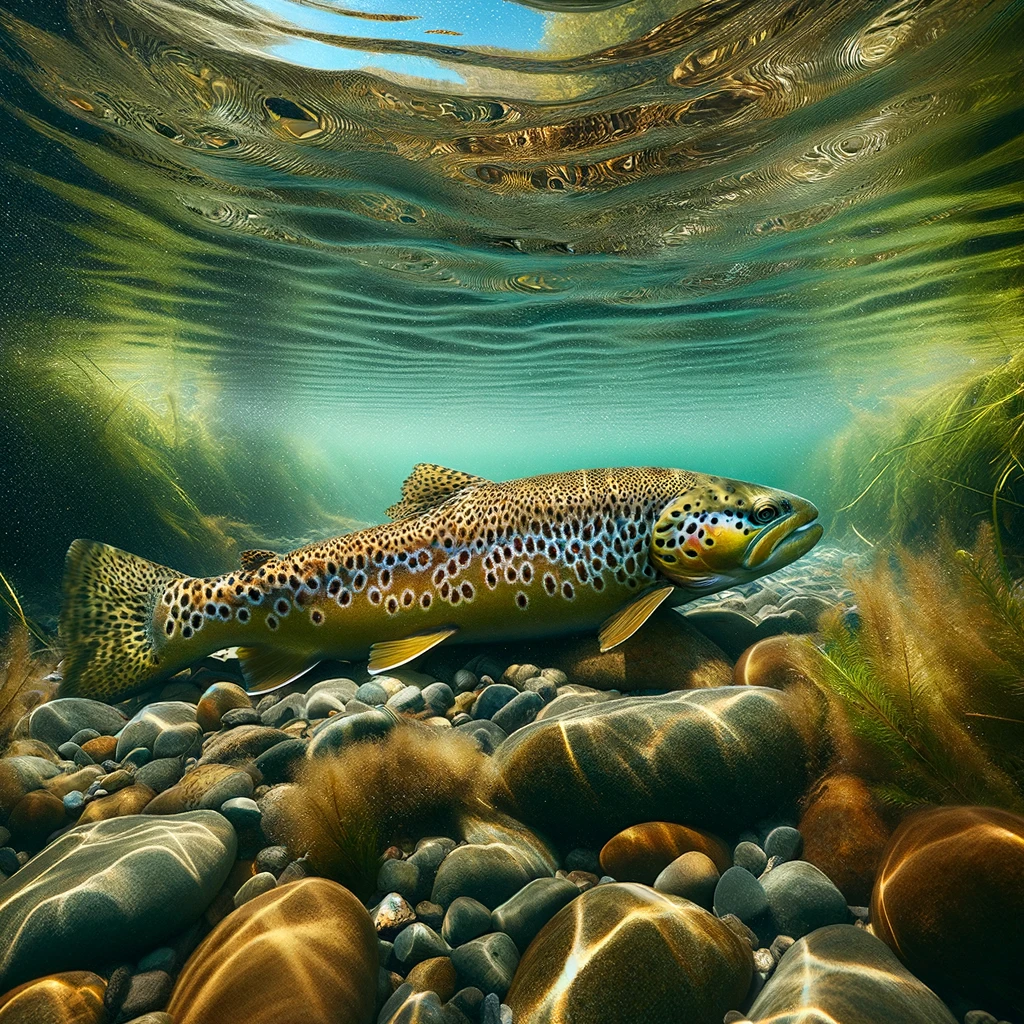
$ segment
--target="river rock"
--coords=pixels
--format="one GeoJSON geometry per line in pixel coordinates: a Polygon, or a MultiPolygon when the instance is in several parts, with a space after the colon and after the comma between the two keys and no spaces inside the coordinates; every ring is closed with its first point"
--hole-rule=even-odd
{"type": "Polygon", "coordinates": [[[661,871],[654,882],[654,888],[661,892],[687,899],[708,910],[712,910],[715,890],[720,879],[720,874],[714,862],[702,852],[692,851],[679,856],[661,871]]]}
{"type": "Polygon", "coordinates": [[[138,814],[155,798],[156,793],[148,787],[136,782],[135,784],[121,789],[107,796],[92,800],[85,807],[78,821],[79,825],[117,817],[138,814]]]}
{"type": "Polygon", "coordinates": [[[75,792],[84,793],[97,780],[103,775],[103,770],[98,766],[86,766],[72,773],[58,775],[46,781],[43,786],[47,791],[60,798],[65,797],[68,793],[75,792]]]}
{"type": "Polygon", "coordinates": [[[457,847],[442,862],[437,871],[430,900],[446,908],[459,896],[469,896],[492,909],[509,898],[539,874],[518,849],[507,843],[495,842],[486,844],[469,844],[457,847]]]}
{"type": "Polygon", "coordinates": [[[956,1024],[956,1020],[940,999],[904,967],[884,944],[863,929],[841,924],[822,928],[799,940],[784,953],[774,973],[749,1010],[748,1017],[751,1024],[791,1024],[829,1021],[844,1024],[956,1024]]]}
{"type": "Polygon", "coordinates": [[[161,793],[146,808],[146,814],[172,814],[184,811],[219,808],[226,800],[236,797],[251,797],[254,789],[252,778],[247,772],[222,764],[200,765],[184,776],[180,782],[161,793]]]}
{"type": "Polygon", "coordinates": [[[449,956],[439,956],[420,962],[407,973],[406,980],[417,991],[430,991],[436,993],[439,999],[445,1002],[454,995],[456,983],[456,970],[449,956]]]}
{"type": "Polygon", "coordinates": [[[808,800],[799,824],[800,831],[804,838],[803,858],[821,869],[841,891],[850,905],[865,906],[869,901],[872,887],[891,831],[883,820],[866,783],[855,775],[837,774],[828,777],[817,786],[808,800]]]}
{"type": "Polygon", "coordinates": [[[233,829],[221,815],[208,810],[162,818],[143,815],[115,818],[76,827],[60,836],[0,887],[0,933],[10,939],[0,951],[0,990],[52,971],[102,967],[150,949],[199,918],[223,884],[234,860],[237,845],[233,829]]]}
{"type": "Polygon", "coordinates": [[[603,872],[619,881],[634,881],[650,885],[665,867],[682,854],[693,851],[700,852],[711,858],[720,872],[727,870],[731,863],[729,851],[725,844],[714,836],[670,822],[652,821],[633,826],[615,835],[605,844],[600,853],[600,865],[603,872]]]}
{"type": "Polygon", "coordinates": [[[309,878],[276,888],[253,899],[223,919],[191,955],[176,983],[167,1010],[177,1024],[339,1024],[369,1024],[373,1021],[378,967],[377,937],[367,911],[348,890],[334,882],[319,878],[309,878]]]}
{"type": "Polygon", "coordinates": [[[107,1018],[104,1008],[106,983],[102,977],[88,971],[75,971],[54,975],[27,982],[0,996],[0,1024],[105,1024],[107,1018]]]}
{"type": "Polygon", "coordinates": [[[451,951],[447,944],[432,928],[421,922],[415,922],[400,930],[394,941],[394,958],[407,969],[427,959],[448,955],[451,951]]]}
{"type": "Polygon", "coordinates": [[[107,704],[85,698],[64,697],[39,705],[30,712],[28,719],[28,730],[30,738],[42,741],[55,750],[83,729],[91,729],[102,735],[114,735],[125,726],[125,719],[116,709],[107,704]]]}
{"type": "Polygon", "coordinates": [[[202,741],[202,732],[196,720],[196,706],[180,701],[162,701],[145,706],[126,724],[118,736],[116,759],[120,761],[128,752],[137,747],[146,747],[157,757],[170,757],[186,755],[198,749],[202,741]]]}
{"type": "Polygon", "coordinates": [[[65,824],[66,814],[62,800],[46,790],[36,790],[26,794],[16,805],[8,817],[7,827],[13,836],[18,849],[34,852],[42,847],[50,835],[65,824]]]}
{"type": "Polygon", "coordinates": [[[545,833],[575,844],[606,840],[625,827],[654,820],[685,822],[689,827],[721,832],[739,828],[751,821],[790,810],[806,784],[807,749],[794,723],[802,708],[785,692],[759,687],[724,687],[659,696],[619,698],[538,721],[515,732],[495,753],[495,800],[517,818],[545,833]]]}
{"type": "Polygon", "coordinates": [[[98,736],[87,741],[80,748],[97,763],[115,759],[117,740],[116,736],[98,736]]]}
{"type": "Polygon", "coordinates": [[[289,734],[280,729],[255,724],[241,726],[216,734],[204,743],[199,764],[218,763],[230,764],[257,758],[277,745],[292,740],[289,734]]]}
{"type": "Polygon", "coordinates": [[[500,997],[504,997],[511,984],[521,957],[515,944],[509,936],[501,932],[494,932],[469,941],[453,951],[451,957],[461,986],[477,987],[485,993],[496,993],[500,997]]]}
{"type": "Polygon", "coordinates": [[[203,731],[215,731],[220,729],[223,713],[235,708],[252,708],[251,698],[242,687],[230,682],[215,682],[202,695],[196,708],[196,719],[203,731]]]}
{"type": "Polygon", "coordinates": [[[19,755],[0,759],[0,823],[6,822],[8,815],[27,793],[44,788],[49,781],[61,775],[59,767],[49,759],[28,755],[19,755]]]}
{"type": "Polygon", "coordinates": [[[914,974],[945,998],[1014,1018],[1024,1015],[1024,927],[1024,817],[1007,811],[980,807],[948,807],[919,812],[906,819],[894,834],[885,855],[872,893],[871,918],[875,933],[891,947],[914,974]]]}
{"type": "MultiPolygon", "coordinates": [[[[781,863],[762,876],[761,883],[767,899],[776,933],[798,939],[821,927],[849,922],[850,914],[844,896],[819,869],[804,861],[795,860],[781,863]]],[[[753,925],[764,945],[774,937],[764,935],[753,925]]]]}
{"type": "Polygon", "coordinates": [[[688,1021],[712,1024],[742,1004],[753,974],[752,951],[724,923],[694,904],[634,883],[609,883],[590,889],[560,911],[540,932],[522,958],[505,1002],[511,1007],[516,1024],[634,1024],[638,1021],[688,1021]]]}
{"type": "Polygon", "coordinates": [[[520,953],[524,952],[541,928],[559,911],[579,895],[579,888],[567,878],[552,877],[535,879],[493,911],[490,921],[493,931],[506,933],[512,939],[520,953]]]}
{"type": "Polygon", "coordinates": [[[492,912],[480,902],[470,897],[460,896],[453,900],[446,912],[443,920],[441,932],[442,938],[453,948],[480,936],[491,930],[492,912]]]}
{"type": "Polygon", "coordinates": [[[298,771],[305,762],[307,741],[296,738],[290,738],[274,745],[259,755],[255,760],[255,766],[265,783],[271,785],[294,781],[298,771]]]}
{"type": "Polygon", "coordinates": [[[140,767],[136,773],[136,782],[147,786],[157,793],[161,793],[175,785],[182,778],[184,771],[184,758],[163,758],[150,761],[140,767]]]}

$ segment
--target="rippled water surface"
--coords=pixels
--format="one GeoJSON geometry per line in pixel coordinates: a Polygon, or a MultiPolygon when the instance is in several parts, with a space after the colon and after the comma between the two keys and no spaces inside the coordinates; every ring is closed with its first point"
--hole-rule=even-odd
{"type": "MultiPolygon", "coordinates": [[[[799,486],[805,466],[856,408],[1001,359],[1019,332],[1024,3],[980,0],[816,2],[812,0],[648,0],[614,5],[555,0],[367,0],[357,10],[322,0],[3,0],[2,29],[4,356],[0,371],[20,404],[12,422],[95,419],[105,431],[131,406],[173,449],[184,421],[198,422],[251,504],[302,487],[333,513],[377,519],[411,463],[425,458],[500,477],[583,464],[668,463],[799,486]],[[250,467],[304,459],[306,477],[281,486],[250,467]]],[[[26,490],[65,497],[90,483],[69,458],[63,488],[31,479],[26,490]]],[[[196,500],[204,515],[223,512],[224,484],[212,477],[196,500]]],[[[268,530],[299,533],[307,524],[286,503],[268,530]]],[[[17,433],[12,447],[20,472],[41,472],[17,433]]],[[[21,496],[22,534],[39,510],[21,496]]]]}

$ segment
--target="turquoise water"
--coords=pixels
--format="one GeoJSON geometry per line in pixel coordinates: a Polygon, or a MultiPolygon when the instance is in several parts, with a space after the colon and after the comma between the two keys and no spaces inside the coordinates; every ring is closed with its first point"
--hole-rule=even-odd
{"type": "Polygon", "coordinates": [[[8,390],[6,532],[0,532],[0,561],[29,590],[40,576],[55,580],[68,537],[87,531],[124,545],[144,539],[166,558],[224,561],[187,526],[176,540],[117,481],[158,478],[156,507],[190,498],[179,518],[229,521],[231,541],[297,539],[333,531],[331,516],[377,522],[413,463],[428,460],[499,479],[585,465],[668,464],[763,481],[801,492],[817,479],[828,442],[859,411],[1003,360],[1021,334],[1021,3],[633,3],[598,12],[548,11],[509,2],[382,4],[356,12],[327,3],[74,0],[65,4],[5,3],[2,23],[3,257],[7,282],[1,367],[8,390]],[[118,450],[117,472],[89,463],[118,450]],[[40,421],[68,446],[37,440],[40,421]]]}

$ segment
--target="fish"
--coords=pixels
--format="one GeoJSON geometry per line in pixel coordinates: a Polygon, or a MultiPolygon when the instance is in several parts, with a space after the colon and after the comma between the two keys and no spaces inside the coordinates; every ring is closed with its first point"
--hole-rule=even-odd
{"type": "Polygon", "coordinates": [[[260,694],[292,682],[320,660],[367,661],[370,675],[397,669],[442,643],[502,641],[595,631],[602,652],[627,640],[661,605],[676,606],[766,575],[806,554],[823,535],[816,507],[807,499],[770,487],[673,468],[637,467],[574,470],[500,482],[422,462],[402,485],[401,500],[387,510],[389,522],[304,546],[284,555],[264,550],[243,552],[236,570],[199,579],[100,542],[75,539],[67,554],[58,636],[63,652],[61,693],[114,702],[166,679],[219,650],[236,648],[248,692],[260,694]]]}

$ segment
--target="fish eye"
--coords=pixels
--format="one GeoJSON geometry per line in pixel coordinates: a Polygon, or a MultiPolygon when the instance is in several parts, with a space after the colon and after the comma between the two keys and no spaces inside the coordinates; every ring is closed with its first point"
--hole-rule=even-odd
{"type": "Polygon", "coordinates": [[[756,504],[752,510],[751,515],[753,521],[759,524],[766,524],[781,516],[781,511],[779,506],[769,499],[756,504]]]}

